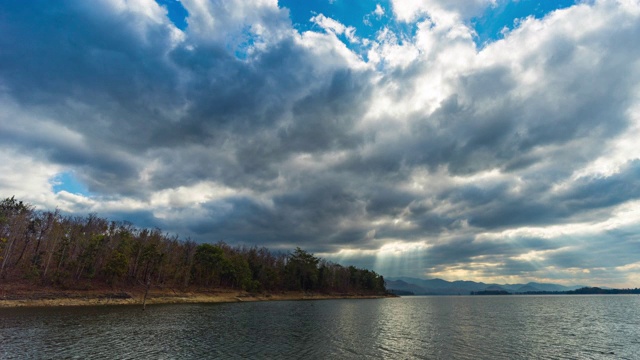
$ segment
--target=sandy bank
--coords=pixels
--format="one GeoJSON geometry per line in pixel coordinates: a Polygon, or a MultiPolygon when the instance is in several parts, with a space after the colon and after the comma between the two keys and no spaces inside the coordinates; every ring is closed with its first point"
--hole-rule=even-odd
{"type": "MultiPolygon", "coordinates": [[[[73,306],[118,305],[142,305],[145,291],[138,289],[65,290],[51,289],[0,289],[0,307],[73,306]]],[[[298,292],[286,292],[253,294],[242,291],[219,289],[207,291],[181,291],[170,289],[151,289],[147,297],[146,304],[210,303],[298,300],[347,299],[365,299],[382,298],[388,296],[357,294],[333,294],[298,292]]]]}

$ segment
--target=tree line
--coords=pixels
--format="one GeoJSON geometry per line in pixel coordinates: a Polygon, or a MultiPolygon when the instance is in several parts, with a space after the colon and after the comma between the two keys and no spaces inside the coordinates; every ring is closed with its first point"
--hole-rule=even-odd
{"type": "Polygon", "coordinates": [[[386,294],[383,276],[372,271],[351,266],[343,266],[320,258],[298,247],[291,253],[274,252],[264,247],[231,246],[225,243],[197,243],[189,239],[184,240],[156,229],[138,228],[127,222],[110,221],[93,214],[85,216],[66,216],[57,211],[38,211],[31,205],[11,197],[0,201],[0,282],[25,281],[38,285],[72,287],[80,283],[99,283],[114,286],[128,286],[140,284],[150,284],[175,288],[225,288],[240,289],[252,292],[287,291],[308,291],[340,293],[386,294]]]}

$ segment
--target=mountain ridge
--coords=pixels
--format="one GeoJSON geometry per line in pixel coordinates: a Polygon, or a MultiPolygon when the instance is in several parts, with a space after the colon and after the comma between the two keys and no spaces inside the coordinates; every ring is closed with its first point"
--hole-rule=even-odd
{"type": "Polygon", "coordinates": [[[566,286],[557,284],[547,283],[530,282],[525,284],[490,284],[466,280],[449,281],[437,278],[433,279],[423,279],[404,276],[399,277],[390,277],[386,278],[386,287],[390,292],[395,290],[412,293],[416,295],[464,295],[473,292],[490,290],[489,291],[503,290],[509,293],[544,292],[558,292],[569,291],[579,289],[584,287],[584,285],[578,285],[566,286]]]}

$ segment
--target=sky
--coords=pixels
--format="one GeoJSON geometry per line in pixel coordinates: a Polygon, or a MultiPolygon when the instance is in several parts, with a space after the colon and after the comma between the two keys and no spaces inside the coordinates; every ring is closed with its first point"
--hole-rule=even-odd
{"type": "Polygon", "coordinates": [[[547,1],[523,0],[358,0],[92,0],[5,0],[0,2],[0,197],[14,196],[43,210],[59,209],[66,215],[97,215],[164,231],[201,242],[224,241],[233,245],[261,246],[284,251],[300,247],[332,261],[372,269],[384,275],[502,283],[543,282],[623,287],[640,287],[640,0],[547,1]]]}

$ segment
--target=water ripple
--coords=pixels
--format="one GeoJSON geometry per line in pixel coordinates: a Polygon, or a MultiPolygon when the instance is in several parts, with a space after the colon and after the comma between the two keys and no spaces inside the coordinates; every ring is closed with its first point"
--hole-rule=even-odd
{"type": "Polygon", "coordinates": [[[50,358],[81,359],[201,359],[208,358],[241,359],[529,359],[640,359],[640,296],[523,296],[477,297],[462,296],[457,297],[408,297],[397,299],[312,301],[227,304],[156,305],[143,312],[138,306],[14,309],[0,309],[0,359],[35,359],[50,358]]]}

